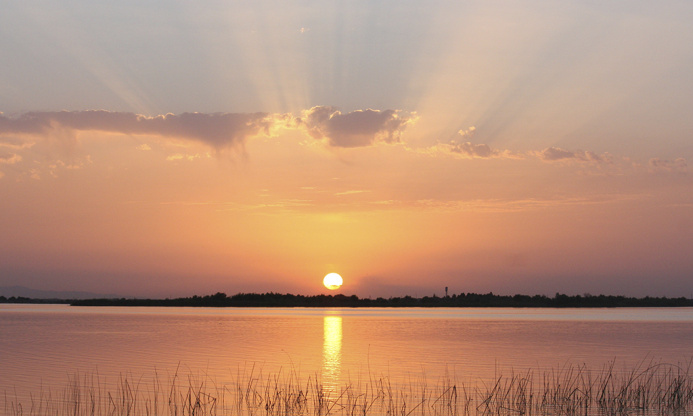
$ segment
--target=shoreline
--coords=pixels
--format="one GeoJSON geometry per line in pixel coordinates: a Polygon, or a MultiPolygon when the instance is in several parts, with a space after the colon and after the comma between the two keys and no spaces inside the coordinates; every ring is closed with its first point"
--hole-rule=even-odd
{"type": "Polygon", "coordinates": [[[441,297],[435,295],[418,298],[409,296],[384,298],[360,298],[355,295],[347,296],[342,294],[305,296],[301,295],[273,293],[240,293],[230,296],[221,292],[211,295],[161,299],[141,298],[50,299],[40,299],[21,297],[0,297],[0,303],[21,304],[68,304],[72,306],[139,306],[166,307],[245,307],[251,308],[294,307],[316,308],[327,307],[368,308],[409,308],[414,307],[431,308],[612,308],[693,307],[693,299],[684,298],[648,297],[640,298],[609,295],[579,295],[571,296],[558,293],[553,297],[542,295],[507,295],[464,293],[441,297]]]}

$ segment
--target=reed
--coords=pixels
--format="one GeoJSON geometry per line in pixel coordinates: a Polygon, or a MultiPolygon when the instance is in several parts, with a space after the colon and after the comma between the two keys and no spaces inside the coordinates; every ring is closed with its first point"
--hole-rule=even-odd
{"type": "Polygon", "coordinates": [[[165,378],[156,373],[150,378],[121,375],[115,383],[108,383],[99,374],[73,375],[58,393],[45,388],[21,401],[16,392],[4,395],[4,414],[8,416],[92,416],[96,415],[173,416],[231,415],[238,416],[440,416],[545,415],[680,415],[693,414],[693,382],[690,362],[684,365],[643,363],[627,371],[616,371],[613,362],[595,371],[584,365],[569,365],[544,371],[531,370],[499,376],[491,382],[459,383],[447,375],[430,386],[425,378],[396,384],[386,377],[372,377],[333,388],[326,387],[317,374],[303,379],[294,371],[266,374],[254,367],[247,370],[239,370],[233,383],[220,384],[205,374],[181,376],[178,370],[165,378]]]}

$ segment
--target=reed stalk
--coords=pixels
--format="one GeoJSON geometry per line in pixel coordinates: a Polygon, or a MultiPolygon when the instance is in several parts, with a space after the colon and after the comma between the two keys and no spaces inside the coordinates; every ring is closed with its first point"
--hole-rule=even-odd
{"type": "Polygon", "coordinates": [[[71,376],[57,395],[52,389],[42,388],[23,402],[17,394],[4,393],[3,414],[9,416],[150,416],[202,416],[211,415],[260,416],[529,416],[654,415],[693,415],[693,376],[690,362],[684,365],[657,363],[642,363],[626,371],[617,371],[613,361],[596,372],[583,365],[570,365],[543,371],[529,370],[498,375],[492,382],[460,383],[448,375],[430,385],[425,378],[396,384],[389,378],[369,375],[367,379],[328,389],[317,374],[302,379],[294,370],[265,375],[254,366],[248,371],[238,371],[235,381],[222,385],[208,375],[190,375],[181,378],[178,371],[163,379],[156,371],[151,378],[123,374],[111,385],[99,374],[71,376]]]}

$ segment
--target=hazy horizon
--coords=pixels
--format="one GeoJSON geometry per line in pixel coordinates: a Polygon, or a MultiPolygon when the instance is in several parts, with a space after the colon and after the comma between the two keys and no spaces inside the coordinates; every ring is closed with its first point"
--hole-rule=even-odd
{"type": "Polygon", "coordinates": [[[358,2],[147,2],[92,3],[84,0],[9,2],[0,18],[0,51],[4,62],[0,80],[0,285],[151,297],[243,292],[328,293],[321,283],[326,273],[337,272],[345,279],[340,293],[364,297],[443,294],[446,285],[452,293],[591,294],[688,297],[693,291],[693,179],[687,162],[693,158],[693,4],[678,1],[524,2],[496,1],[358,2]]]}

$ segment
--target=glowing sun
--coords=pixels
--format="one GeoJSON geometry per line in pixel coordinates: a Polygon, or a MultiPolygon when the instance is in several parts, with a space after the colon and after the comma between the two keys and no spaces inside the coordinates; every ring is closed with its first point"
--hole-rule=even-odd
{"type": "Polygon", "coordinates": [[[335,273],[329,273],[324,277],[323,282],[324,286],[328,289],[333,290],[339,289],[342,285],[343,284],[343,280],[341,276],[339,274],[335,273]]]}

